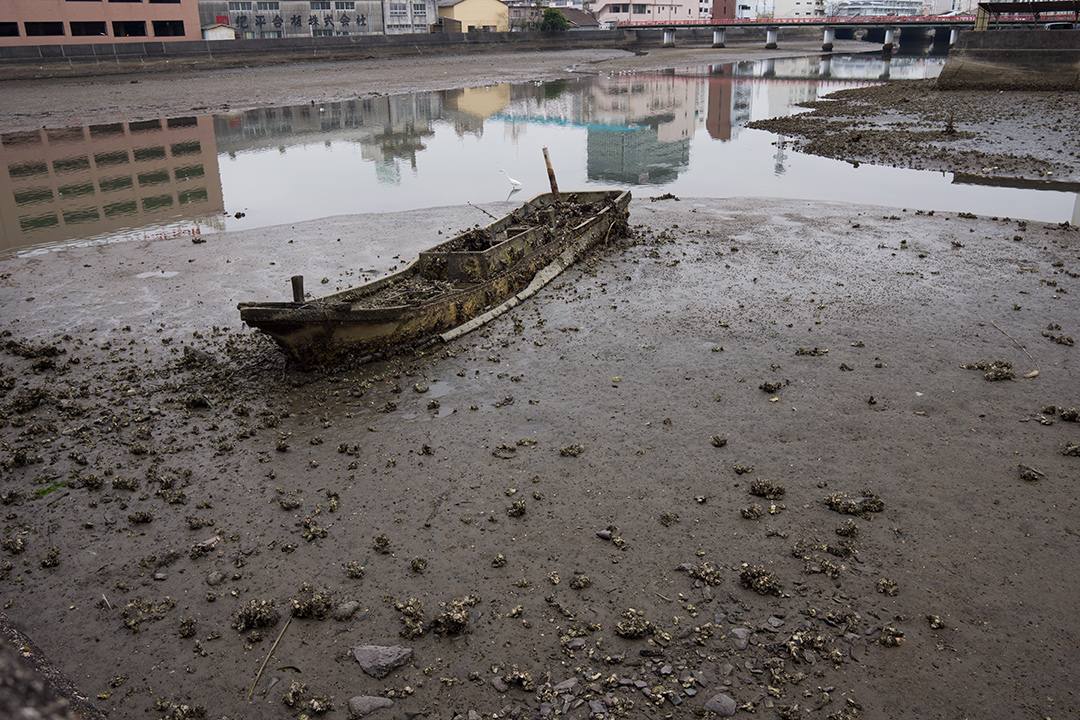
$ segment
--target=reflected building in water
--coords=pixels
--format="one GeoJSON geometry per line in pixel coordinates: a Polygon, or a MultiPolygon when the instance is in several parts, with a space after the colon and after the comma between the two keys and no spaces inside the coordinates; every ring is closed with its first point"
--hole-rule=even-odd
{"type": "Polygon", "coordinates": [[[186,117],[173,119],[91,125],[80,128],[48,129],[0,134],[0,247],[4,252],[31,246],[62,243],[73,239],[103,238],[150,225],[162,228],[153,237],[199,234],[201,218],[210,223],[224,211],[213,124],[209,117],[186,117]]]}
{"type": "Polygon", "coordinates": [[[377,175],[385,182],[393,182],[400,177],[401,165],[406,164],[414,171],[417,166],[417,154],[425,149],[425,139],[434,135],[433,123],[441,113],[442,103],[438,93],[414,93],[404,95],[285,107],[257,109],[214,117],[213,124],[219,150],[232,157],[240,153],[275,148],[284,154],[292,146],[320,143],[330,146],[334,143],[352,143],[360,146],[362,158],[375,163],[377,175]]]}

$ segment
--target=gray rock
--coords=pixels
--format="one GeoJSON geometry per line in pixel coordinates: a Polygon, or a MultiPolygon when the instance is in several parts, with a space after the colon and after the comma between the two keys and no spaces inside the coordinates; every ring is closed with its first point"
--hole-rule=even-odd
{"type": "Polygon", "coordinates": [[[709,699],[705,704],[705,710],[712,712],[721,717],[730,717],[735,714],[737,706],[736,701],[726,694],[720,693],[709,699]]]}
{"type": "Polygon", "coordinates": [[[490,683],[495,690],[500,693],[506,693],[509,688],[508,684],[500,677],[496,676],[490,680],[490,683]]]}
{"type": "Polygon", "coordinates": [[[360,718],[381,709],[393,707],[393,701],[387,698],[372,696],[357,696],[349,699],[349,714],[350,718],[360,718]]]}
{"type": "Polygon", "coordinates": [[[385,677],[393,670],[407,663],[413,656],[413,649],[397,646],[379,646],[367,645],[354,647],[351,652],[360,665],[363,671],[370,676],[380,679],[385,677]]]}
{"type": "Polygon", "coordinates": [[[206,578],[206,583],[211,586],[216,586],[221,584],[225,579],[225,575],[221,572],[215,571],[208,574],[206,578]]]}
{"type": "Polygon", "coordinates": [[[601,715],[606,713],[607,709],[605,705],[601,702],[597,700],[590,700],[589,703],[590,713],[594,715],[601,715]]]}
{"type": "Polygon", "coordinates": [[[749,628],[740,627],[731,630],[732,641],[734,646],[738,650],[746,649],[751,632],[749,628]]]}
{"type": "Polygon", "coordinates": [[[553,712],[553,707],[551,703],[547,702],[540,703],[539,711],[541,716],[546,718],[551,716],[553,712]]]}
{"type": "Polygon", "coordinates": [[[553,692],[560,694],[566,693],[572,691],[577,686],[578,682],[577,678],[572,677],[555,685],[553,688],[553,692]]]}
{"type": "Polygon", "coordinates": [[[482,720],[482,717],[477,711],[470,709],[468,713],[468,720],[482,720]]]}
{"type": "Polygon", "coordinates": [[[354,600],[350,600],[342,603],[335,608],[332,613],[332,617],[336,620],[341,621],[350,620],[360,607],[360,603],[354,600]]]}

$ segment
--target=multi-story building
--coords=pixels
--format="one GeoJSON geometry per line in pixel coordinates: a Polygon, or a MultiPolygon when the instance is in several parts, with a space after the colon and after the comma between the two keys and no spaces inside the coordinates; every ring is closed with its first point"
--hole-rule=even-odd
{"type": "Polygon", "coordinates": [[[646,0],[642,2],[613,2],[609,0],[601,0],[594,5],[597,19],[600,23],[686,21],[700,19],[700,0],[646,0]]]}
{"type": "Polygon", "coordinates": [[[437,18],[436,0],[198,0],[200,18],[203,25],[222,24],[235,28],[240,38],[266,38],[384,34],[427,33],[437,18]]]}
{"type": "Polygon", "coordinates": [[[14,46],[117,43],[126,42],[197,40],[202,39],[197,0],[41,0],[0,0],[0,46],[14,46]]]}
{"type": "Polygon", "coordinates": [[[774,16],[778,18],[819,17],[824,17],[827,13],[825,0],[775,0],[774,5],[774,16]]]}

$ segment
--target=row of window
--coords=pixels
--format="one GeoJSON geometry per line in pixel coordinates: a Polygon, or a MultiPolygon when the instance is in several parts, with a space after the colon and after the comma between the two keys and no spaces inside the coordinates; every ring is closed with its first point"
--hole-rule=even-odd
{"type": "Polygon", "coordinates": [[[629,4],[611,5],[611,13],[631,13],[631,6],[633,14],[646,14],[650,12],[647,4],[633,4],[632,6],[629,4]]]}
{"type": "MultiPolygon", "coordinates": [[[[194,188],[179,193],[175,196],[168,194],[149,197],[141,199],[142,211],[147,212],[182,205],[207,202],[209,197],[206,188],[194,188]]],[[[60,226],[59,218],[54,212],[41,215],[20,217],[20,228],[24,232],[60,226]]],[[[95,206],[77,209],[66,210],[62,213],[65,224],[81,224],[101,220],[101,214],[95,206]]],[[[102,212],[106,218],[119,217],[138,214],[140,202],[133,200],[103,205],[102,212]]]]}
{"type": "MultiPolygon", "coordinates": [[[[127,150],[106,151],[93,154],[94,163],[97,168],[112,167],[133,162],[159,161],[167,158],[164,146],[150,148],[137,148],[131,151],[130,158],[127,150]]],[[[14,164],[8,167],[9,176],[14,179],[29,178],[49,175],[49,167],[46,162],[36,161],[14,164]]],[[[88,155],[54,160],[52,166],[54,173],[60,175],[67,173],[91,170],[91,165],[88,155]]],[[[199,141],[191,141],[171,145],[172,157],[196,155],[202,151],[199,141]]]]}
{"type": "MultiPolygon", "coordinates": [[[[28,37],[63,36],[110,36],[109,29],[111,24],[111,37],[147,37],[147,25],[145,21],[133,21],[129,20],[108,22],[102,21],[72,21],[68,22],[69,32],[65,32],[65,23],[57,21],[41,22],[24,21],[22,24],[23,36],[28,37]]],[[[183,21],[154,20],[151,25],[154,37],[176,37],[185,35],[183,21]]],[[[0,37],[20,37],[19,22],[0,22],[0,37]]]]}
{"type": "MultiPolygon", "coordinates": [[[[57,196],[50,187],[32,187],[18,190],[13,193],[16,205],[21,206],[33,205],[56,200],[57,196]]],[[[123,175],[99,179],[98,186],[103,193],[134,189],[135,182],[130,176],[123,175]]],[[[89,182],[57,187],[58,196],[64,200],[95,194],[95,185],[89,182]]],[[[137,181],[140,188],[166,184],[171,181],[169,170],[164,169],[137,174],[137,181]]],[[[184,181],[206,176],[202,164],[175,168],[173,175],[176,181],[184,181]]]]}
{"type": "MultiPolygon", "coordinates": [[[[151,4],[180,4],[182,0],[146,0],[151,4]]],[[[107,2],[114,3],[140,3],[145,0],[106,0],[107,2]]],[[[67,2],[101,2],[104,0],[64,0],[67,2]]]]}
{"type": "MultiPolygon", "coordinates": [[[[255,1],[241,0],[228,2],[228,10],[235,12],[256,10],[261,11],[280,11],[280,1],[255,1]]],[[[355,10],[355,0],[310,0],[310,10],[355,10]]]]}

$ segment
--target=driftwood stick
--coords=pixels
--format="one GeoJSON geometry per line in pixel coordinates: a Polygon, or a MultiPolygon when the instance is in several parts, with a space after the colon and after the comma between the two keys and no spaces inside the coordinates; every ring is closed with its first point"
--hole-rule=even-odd
{"type": "Polygon", "coordinates": [[[483,212],[493,219],[498,221],[498,218],[486,210],[478,206],[474,205],[470,202],[467,202],[468,205],[483,212]]]}
{"type": "Polygon", "coordinates": [[[1038,376],[1040,369],[1039,363],[1035,359],[1027,350],[1027,349],[1014,338],[998,326],[991,319],[990,323],[1007,337],[1019,348],[1024,351],[1027,356],[1032,360],[1036,367],[1035,371],[1024,376],[1024,377],[1031,378],[1038,376]]]}
{"type": "Polygon", "coordinates": [[[261,677],[268,662],[291,622],[292,617],[290,616],[270,649],[260,668],[248,693],[247,700],[249,702],[256,686],[261,677]]]}

